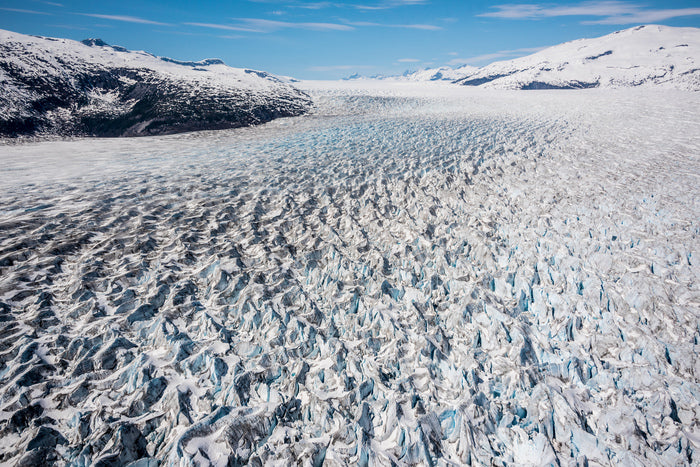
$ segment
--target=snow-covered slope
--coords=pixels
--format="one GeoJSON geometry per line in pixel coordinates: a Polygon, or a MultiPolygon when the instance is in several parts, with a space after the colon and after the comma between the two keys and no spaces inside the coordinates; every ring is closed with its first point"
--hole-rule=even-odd
{"type": "Polygon", "coordinates": [[[548,89],[604,87],[657,86],[681,89],[700,90],[700,28],[678,28],[653,25],[632,28],[594,39],[582,39],[558,45],[528,56],[512,60],[493,63],[459,80],[459,84],[509,89],[548,89]]]}
{"type": "Polygon", "coordinates": [[[310,102],[307,95],[273,76],[263,72],[229,67],[216,58],[197,62],[183,62],[110,46],[98,39],[78,41],[31,36],[0,30],[0,136],[44,134],[115,136],[161,134],[196,130],[226,128],[262,123],[277,117],[299,115],[307,110],[310,102]]]}

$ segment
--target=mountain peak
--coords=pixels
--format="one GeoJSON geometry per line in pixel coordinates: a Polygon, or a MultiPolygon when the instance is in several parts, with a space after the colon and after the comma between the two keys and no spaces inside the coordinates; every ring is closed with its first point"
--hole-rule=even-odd
{"type": "Polygon", "coordinates": [[[99,38],[89,38],[81,41],[81,43],[87,46],[92,47],[107,47],[111,48],[116,51],[121,52],[128,52],[128,49],[120,46],[114,46],[107,43],[99,38]]]}
{"type": "Polygon", "coordinates": [[[92,47],[93,46],[99,46],[101,47],[108,46],[110,45],[105,42],[99,38],[88,38],[81,41],[82,44],[92,47]]]}
{"type": "Polygon", "coordinates": [[[173,59],[166,57],[159,57],[162,61],[179,65],[193,67],[200,67],[212,65],[225,65],[222,59],[214,58],[206,59],[198,61],[182,61],[173,59]]]}

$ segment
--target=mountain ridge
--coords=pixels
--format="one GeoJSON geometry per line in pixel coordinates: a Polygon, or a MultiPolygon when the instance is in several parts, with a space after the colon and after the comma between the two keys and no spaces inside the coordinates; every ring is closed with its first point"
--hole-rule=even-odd
{"type": "Polygon", "coordinates": [[[137,136],[166,134],[202,130],[231,128],[264,123],[275,118],[300,115],[310,109],[311,101],[308,95],[266,72],[229,67],[218,59],[207,59],[195,62],[181,61],[110,45],[100,39],[87,39],[81,42],[65,39],[29,36],[0,29],[0,136],[137,136]]]}
{"type": "Polygon", "coordinates": [[[593,39],[580,39],[553,46],[527,56],[506,61],[495,62],[479,69],[476,73],[457,81],[457,84],[481,86],[502,89],[570,89],[600,87],[610,88],[623,87],[653,86],[700,91],[700,28],[678,28],[655,25],[645,25],[619,31],[593,39]]]}
{"type": "Polygon", "coordinates": [[[398,75],[379,75],[366,76],[355,73],[342,79],[343,81],[362,80],[376,80],[398,82],[446,82],[450,83],[467,76],[476,71],[478,67],[463,65],[456,68],[447,65],[433,68],[428,67],[418,70],[407,70],[403,73],[398,75]]]}

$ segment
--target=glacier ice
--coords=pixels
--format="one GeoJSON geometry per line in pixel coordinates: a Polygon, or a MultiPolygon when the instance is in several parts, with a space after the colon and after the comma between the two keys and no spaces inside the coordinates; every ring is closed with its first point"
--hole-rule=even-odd
{"type": "Polygon", "coordinates": [[[700,458],[698,236],[700,95],[680,92],[603,91],[518,93],[385,84],[304,84],[317,102],[315,113],[254,128],[140,139],[62,141],[0,146],[3,170],[0,176],[0,462],[96,465],[286,464],[323,465],[671,465],[696,464],[700,458]]]}

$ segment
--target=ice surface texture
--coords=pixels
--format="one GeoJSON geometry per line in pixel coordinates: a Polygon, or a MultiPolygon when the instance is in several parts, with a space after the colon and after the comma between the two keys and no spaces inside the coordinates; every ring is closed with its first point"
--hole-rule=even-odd
{"type": "Polygon", "coordinates": [[[156,458],[170,465],[213,464],[398,465],[693,465],[700,459],[698,238],[699,100],[697,93],[581,92],[491,93],[465,88],[455,90],[379,87],[362,90],[333,86],[309,89],[319,104],[315,115],[277,121],[257,128],[143,139],[77,141],[0,147],[0,158],[7,169],[0,174],[0,460],[13,464],[119,465],[156,458]]]}

